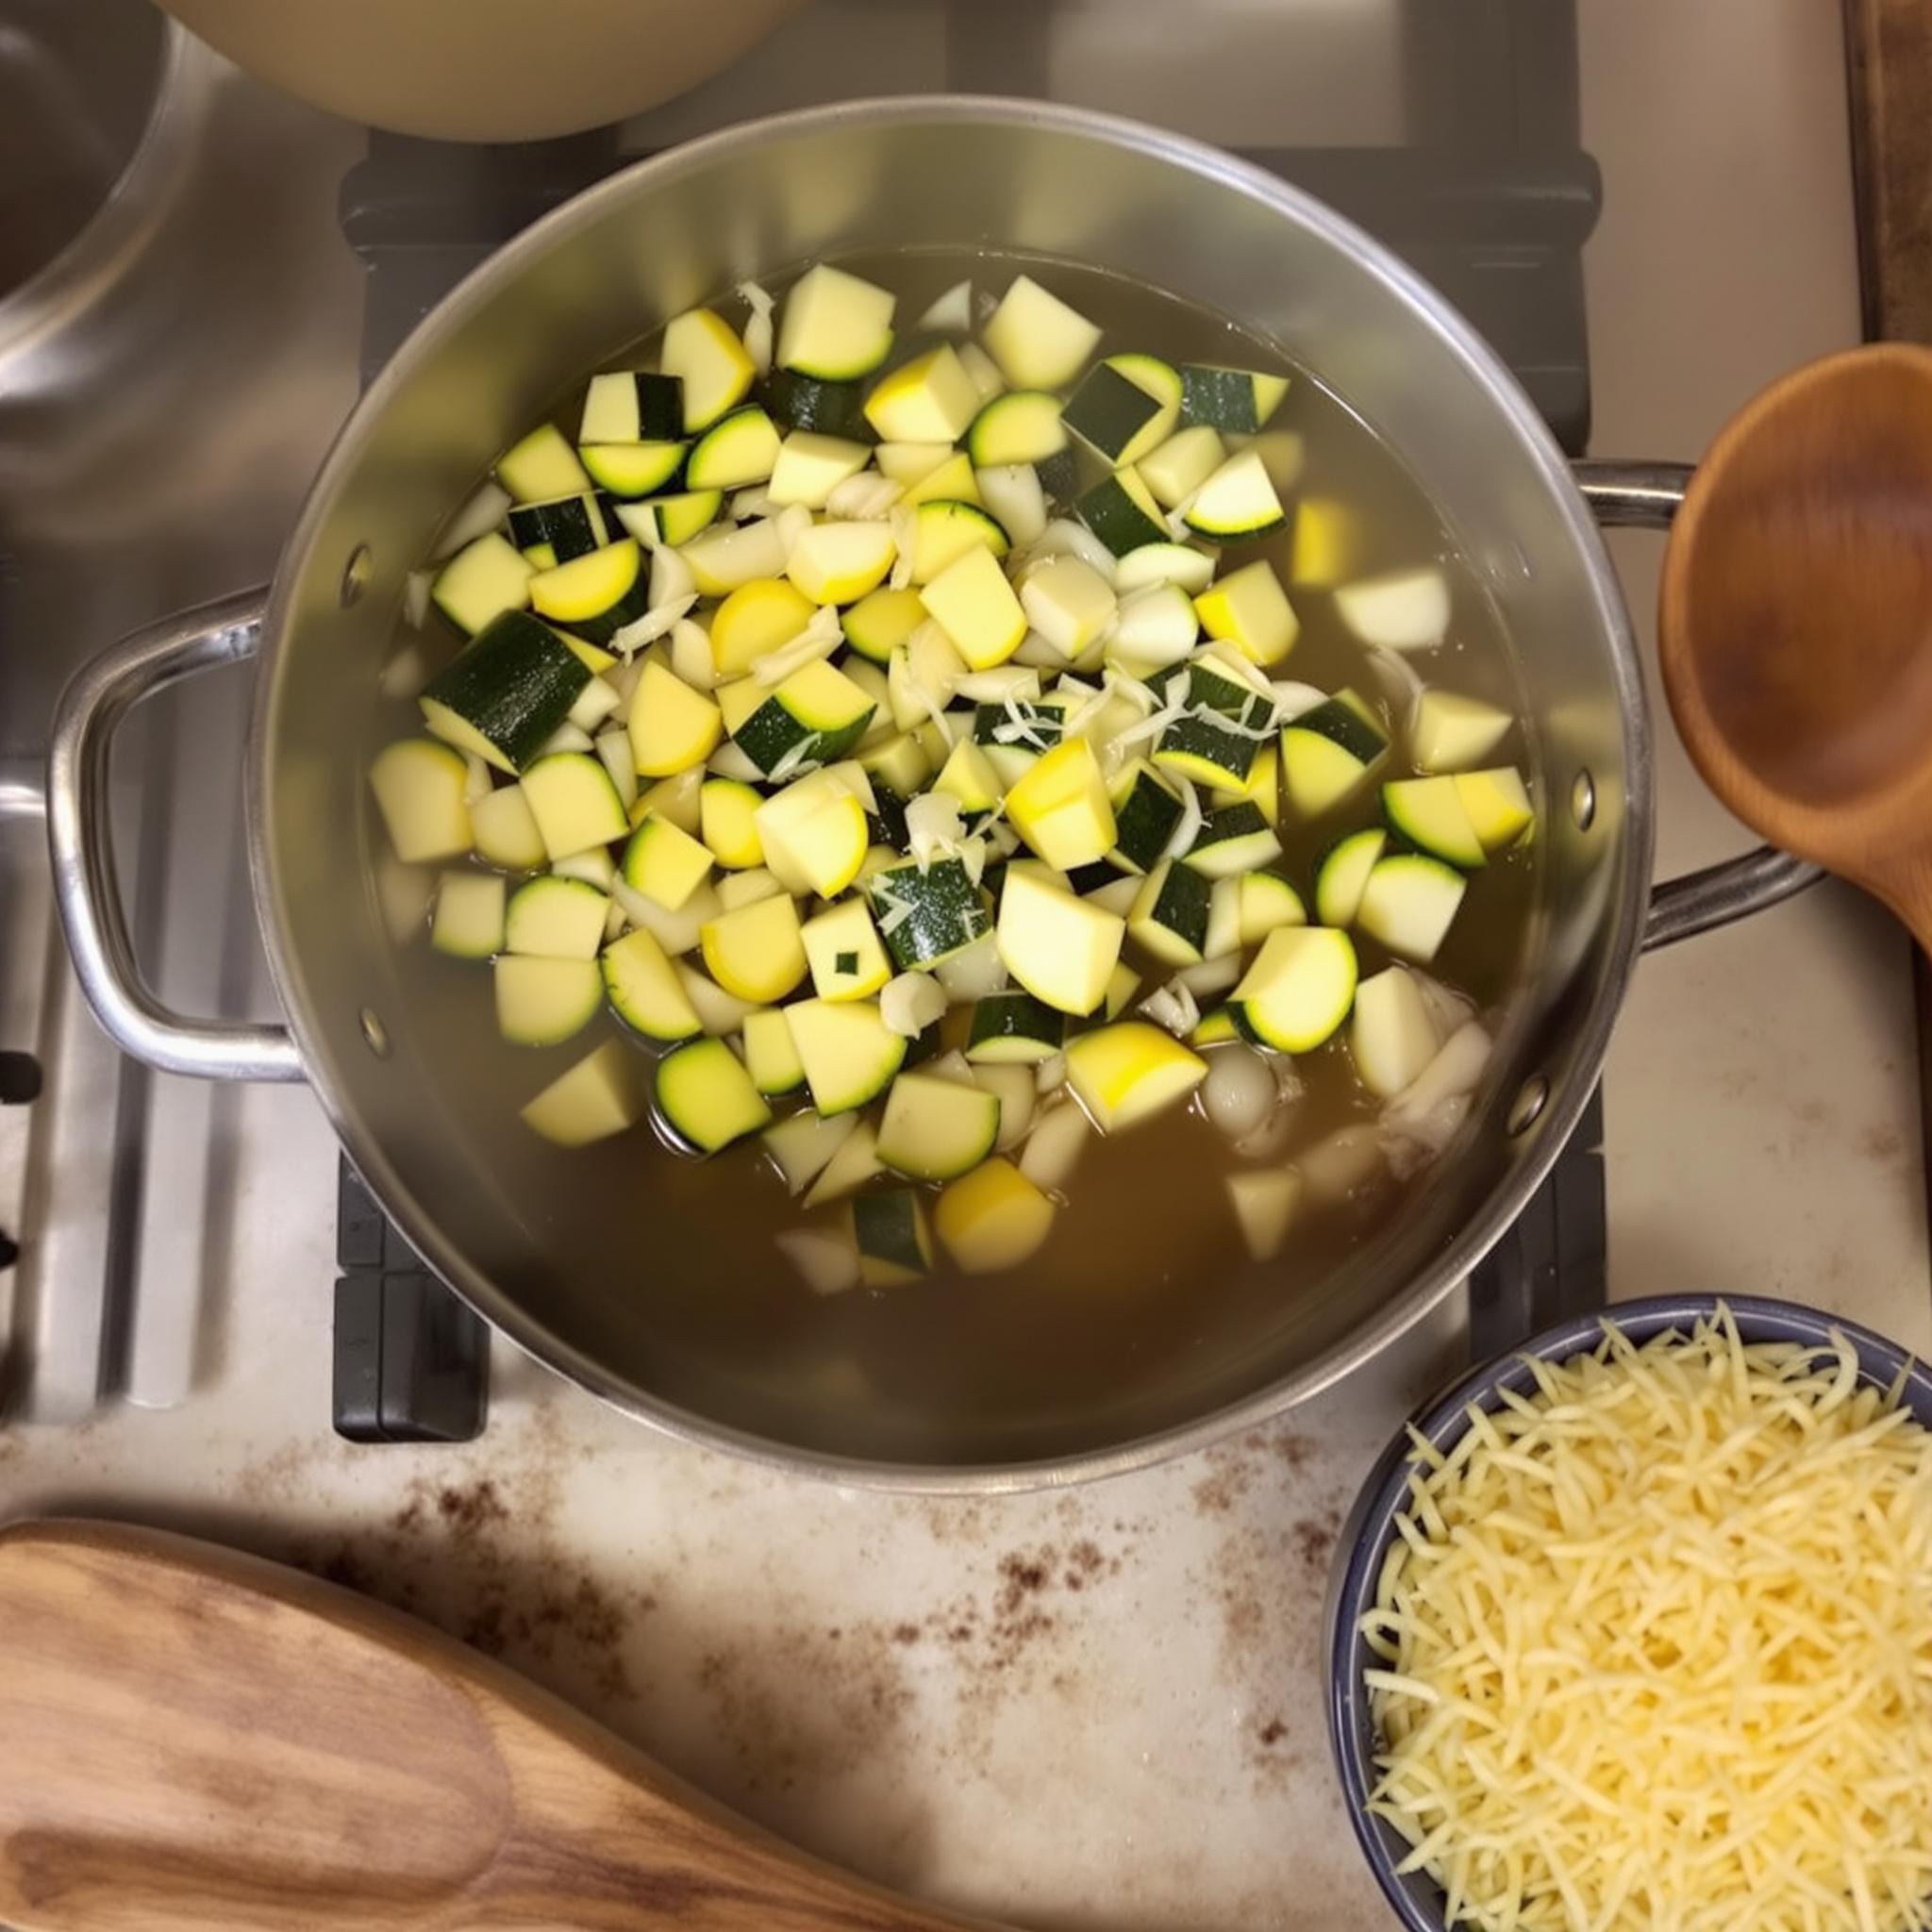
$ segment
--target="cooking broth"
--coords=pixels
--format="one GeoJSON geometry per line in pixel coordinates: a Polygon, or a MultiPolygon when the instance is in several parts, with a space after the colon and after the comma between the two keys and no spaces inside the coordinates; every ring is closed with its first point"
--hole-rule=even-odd
{"type": "MultiPolygon", "coordinates": [[[[577,1150],[543,1143],[517,1117],[525,1102],[605,1037],[629,1035],[608,1010],[561,1047],[523,1049],[499,1039],[489,970],[411,942],[398,964],[407,1012],[480,1187],[514,1186],[525,1226],[559,1278],[596,1285],[600,1324],[625,1359],[674,1367],[680,1389],[756,1390],[850,1396],[853,1453],[904,1441],[904,1418],[928,1415],[983,1444],[1024,1437],[1058,1408],[1129,1402],[1140,1386],[1173,1382],[1174,1360],[1197,1350],[1205,1367],[1226,1338],[1253,1334],[1320,1285],[1418,1187],[1383,1172],[1349,1199],[1324,1204],[1304,1198],[1284,1252],[1265,1265],[1250,1261],[1224,1186],[1239,1161],[1198,1097],[1111,1138],[1089,1135],[1043,1249],[1014,1272],[967,1276],[936,1242],[930,1277],[887,1291],[812,1294],[774,1243],[778,1232],[810,1222],[752,1137],[702,1162],[672,1150],[645,1126],[577,1150]]],[[[1128,351],[1292,375],[1267,434],[1300,438],[1303,456],[1285,530],[1224,552],[1227,567],[1264,556],[1287,587],[1302,627],[1291,654],[1266,675],[1362,692],[1389,719],[1391,693],[1322,589],[1296,589],[1291,575],[1296,500],[1331,499],[1358,511],[1362,545],[1349,577],[1435,561],[1453,590],[1449,642],[1414,661],[1425,680],[1525,715],[1521,682],[1498,616],[1430,502],[1397,456],[1336,395],[1266,342],[1170,293],[1076,265],[944,251],[841,258],[840,264],[896,293],[901,330],[961,276],[996,294],[1022,266],[1105,330],[1097,356],[1128,351]]],[[[1495,1021],[1522,967],[1537,884],[1534,837],[1474,872],[1448,938],[1426,970],[1495,1021]]],[[[1295,1062],[1304,1086],[1281,1160],[1380,1109],[1356,1075],[1344,1031],[1295,1062]]],[[[1414,773],[1398,729],[1390,759],[1354,799],[1307,825],[1281,813],[1282,872],[1313,911],[1314,865],[1342,833],[1379,823],[1378,784],[1414,773]]],[[[1489,762],[1517,764],[1541,801],[1531,735],[1521,721],[1489,762]]],[[[1141,957],[1130,938],[1123,957],[1144,975],[1135,1003],[1171,978],[1174,968],[1141,957]]],[[[574,441],[581,383],[551,413],[574,441]]],[[[1363,978],[1391,958],[1357,933],[1363,978]]],[[[456,636],[433,615],[424,634],[454,654],[456,636]]],[[[651,366],[651,338],[611,366],[651,366]]],[[[396,734],[419,728],[411,707],[396,704],[396,734]]],[[[744,306],[726,296],[713,305],[738,325],[744,306]]],[[[372,853],[387,850],[372,814],[372,853]]]]}

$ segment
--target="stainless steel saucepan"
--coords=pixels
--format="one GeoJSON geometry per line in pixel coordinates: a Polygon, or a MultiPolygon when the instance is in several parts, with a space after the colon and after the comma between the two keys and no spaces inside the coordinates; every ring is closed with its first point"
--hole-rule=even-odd
{"type": "Polygon", "coordinates": [[[598,185],[503,248],[427,317],[359,404],[316,483],[271,589],[166,621],[127,640],[80,675],[63,698],[50,771],[49,818],[61,908],[81,980],[119,1044],[155,1068],[221,1079],[310,1080],[364,1178],[417,1250],[484,1318],[585,1389],[659,1428],[738,1453],[843,1480],[926,1490],[1010,1489],[1119,1472],[1265,1419],[1337,1379],[1404,1330],[1452,1289],[1518,1214],[1561,1148],[1594,1084],[1637,953],[1774,902],[1810,880],[1811,869],[1769,852],[1653,890],[1651,724],[1625,612],[1593,520],[1666,526],[1686,474],[1673,466],[1567,465],[1512,376],[1440,296],[1364,234],[1283,182],[1207,147],[1124,121],[1032,103],[930,98],[850,105],[753,124],[668,153],[598,185]],[[378,848],[363,795],[369,759],[395,725],[376,689],[408,572],[501,449],[579,379],[664,318],[747,276],[818,257],[912,244],[1026,251],[1080,261],[1180,291],[1270,339],[1323,377],[1397,448],[1460,538],[1517,644],[1547,788],[1546,836],[1529,981],[1500,1046],[1483,1119],[1402,1213],[1329,1281],[1207,1362],[1177,1359],[1132,1389],[994,1424],[905,1403],[762,1348],[756,1374],[725,1345],[703,1354],[658,1345],[640,1294],[545,1253],[556,1209],[513,1159],[479,1158],[444,1077],[450,1042],[403,1020],[402,971],[371,884],[378,848]],[[255,891],[286,1026],[211,1024],[170,1013],[140,982],[119,908],[104,801],[108,746],[128,707],[176,677],[257,656],[248,801],[255,891]]]}

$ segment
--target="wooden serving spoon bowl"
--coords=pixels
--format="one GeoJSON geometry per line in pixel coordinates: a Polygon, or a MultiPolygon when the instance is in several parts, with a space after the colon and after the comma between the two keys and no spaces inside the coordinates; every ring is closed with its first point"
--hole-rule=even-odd
{"type": "Polygon", "coordinates": [[[283,1566],[163,1532],[96,1523],[43,1522],[0,1529],[0,1924],[26,1932],[277,1932],[348,1924],[382,1932],[526,1932],[562,1927],[597,1932],[972,1932],[975,1923],[872,1888],[761,1833],[534,1686],[410,1618],[283,1566]]]}
{"type": "Polygon", "coordinates": [[[1883,343],[1830,357],[1795,371],[1762,392],[1727,425],[1696,470],[1676,517],[1662,570],[1658,640],[1665,687],[1678,731],[1705,780],[1735,815],[1775,846],[1823,866],[1875,894],[1932,952],[1932,349],[1883,343]]]}

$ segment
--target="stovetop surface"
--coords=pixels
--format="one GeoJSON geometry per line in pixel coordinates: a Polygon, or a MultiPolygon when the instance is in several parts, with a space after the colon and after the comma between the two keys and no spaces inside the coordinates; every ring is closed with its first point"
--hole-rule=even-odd
{"type": "MultiPolygon", "coordinates": [[[[1177,38],[1158,0],[816,0],[736,71],[621,130],[518,158],[366,139],[197,60],[186,76],[208,132],[122,305],[25,350],[0,310],[0,1049],[30,1043],[49,1076],[41,1099],[0,1111],[0,1223],[26,1250],[0,1277],[8,1421],[0,1424],[0,1512],[84,1508],[161,1522],[288,1557],[420,1611],[559,1690],[708,1789],[798,1840],[888,1880],[1025,1923],[1182,1927],[1383,1924],[1331,1794],[1320,1722],[1320,1601],[1340,1514],[1395,1419],[1456,1365],[1578,1298],[1691,1286],[1790,1292],[1932,1345],[1906,955],[1889,921],[1835,888],[1645,964],[1613,1048],[1601,1128],[1607,1204],[1587,1145],[1491,1274],[1362,1373],[1270,1429],[1167,1468],[1069,1493],[970,1502],[851,1494],[658,1441],[497,1345],[488,1428],[468,1443],[365,1446],[330,1432],[339,1241],[398,1273],[379,1227],[339,1217],[336,1146],[302,1091],[218,1091],[133,1075],[99,1050],[51,956],[30,798],[35,730],[60,670],[138,620],[260,575],[363,372],[454,277],[561,190],[724,120],[840,94],[942,86],[1041,92],[1156,119],[1266,158],[1390,235],[1489,329],[1568,441],[1615,455],[1690,456],[1757,381],[1857,332],[1835,18],[1798,0],[1714,0],[1692,18],[1601,0],[1436,7],[1212,0],[1177,38]],[[165,375],[125,391],[112,378],[143,358],[165,375]]],[[[165,992],[239,1014],[264,1002],[234,830],[244,686],[209,679],[157,707],[123,785],[147,957],[165,992]]],[[[1659,742],[1663,852],[1699,864],[1744,841],[1700,791],[1667,735],[1659,742]]],[[[1614,544],[1639,618],[1651,603],[1656,539],[1614,544]]]]}

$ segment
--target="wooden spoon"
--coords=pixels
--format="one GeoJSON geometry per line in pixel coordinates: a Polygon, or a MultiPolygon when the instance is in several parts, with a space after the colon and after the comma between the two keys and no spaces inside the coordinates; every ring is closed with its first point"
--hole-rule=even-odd
{"type": "Polygon", "coordinates": [[[295,1571],[181,1537],[117,1525],[50,1521],[0,1531],[0,1922],[23,1932],[220,1932],[220,1928],[671,1927],[691,1932],[963,1932],[976,1922],[915,1907],[793,1851],[708,1800],[549,1695],[415,1621],[295,1571]]]}
{"type": "Polygon", "coordinates": [[[1705,780],[1736,815],[1774,845],[1824,866],[1877,895],[1932,951],[1932,349],[1884,343],[1828,358],[1794,372],[1757,396],[1725,427],[1695,473],[1674,524],[1663,568],[1659,622],[1660,665],[1676,726],[1705,780]]]}

